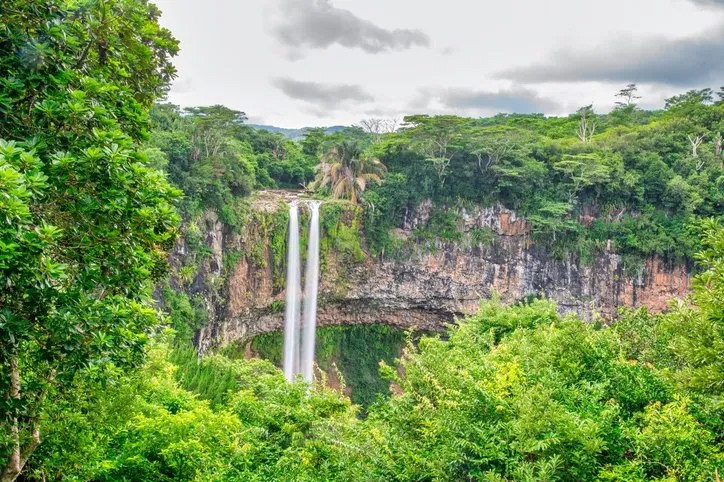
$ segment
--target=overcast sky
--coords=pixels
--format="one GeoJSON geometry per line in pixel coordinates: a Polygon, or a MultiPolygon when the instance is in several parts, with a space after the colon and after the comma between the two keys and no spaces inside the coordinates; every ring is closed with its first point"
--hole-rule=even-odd
{"type": "Polygon", "coordinates": [[[222,104],[246,112],[252,122],[292,127],[352,124],[369,117],[396,117],[413,113],[453,113],[469,116],[486,116],[501,112],[541,112],[551,115],[568,114],[583,105],[593,103],[597,111],[609,111],[615,101],[614,94],[629,81],[639,83],[643,107],[662,107],[664,98],[691,88],[716,87],[724,84],[724,0],[499,0],[154,0],[163,11],[162,23],[181,41],[181,51],[175,62],[179,72],[168,99],[183,106],[222,104]]]}

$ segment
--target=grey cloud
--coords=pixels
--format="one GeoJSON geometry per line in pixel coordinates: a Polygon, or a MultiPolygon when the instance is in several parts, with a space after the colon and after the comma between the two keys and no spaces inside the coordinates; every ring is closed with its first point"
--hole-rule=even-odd
{"type": "Polygon", "coordinates": [[[708,7],[724,7],[724,0],[690,0],[692,3],[703,6],[708,7]]]}
{"type": "Polygon", "coordinates": [[[555,112],[561,109],[561,105],[553,100],[542,97],[530,89],[515,86],[509,89],[500,90],[496,92],[462,88],[452,88],[433,91],[422,91],[418,101],[424,97],[437,99],[444,108],[455,111],[455,110],[520,113],[544,113],[555,112]]]}
{"type": "Polygon", "coordinates": [[[276,78],[273,83],[278,88],[289,97],[297,100],[301,100],[320,107],[327,109],[333,108],[340,104],[348,102],[365,102],[374,101],[373,97],[359,86],[343,84],[339,85],[323,84],[315,82],[298,81],[290,78],[276,78]]]}
{"type": "Polygon", "coordinates": [[[323,49],[336,44],[351,48],[360,48],[369,53],[378,53],[386,51],[408,49],[415,46],[430,46],[430,39],[423,31],[411,29],[384,29],[367,20],[361,19],[348,10],[334,7],[330,0],[282,0],[280,14],[282,18],[274,33],[280,41],[291,48],[293,57],[299,57],[300,49],[305,47],[323,49]]]}
{"type": "Polygon", "coordinates": [[[703,85],[721,78],[724,74],[724,63],[721,58],[724,51],[724,24],[699,36],[680,40],[674,40],[662,38],[652,38],[642,41],[636,41],[629,39],[621,39],[591,51],[560,51],[542,63],[511,69],[498,73],[497,77],[526,83],[572,81],[647,82],[681,86],[703,85]]]}

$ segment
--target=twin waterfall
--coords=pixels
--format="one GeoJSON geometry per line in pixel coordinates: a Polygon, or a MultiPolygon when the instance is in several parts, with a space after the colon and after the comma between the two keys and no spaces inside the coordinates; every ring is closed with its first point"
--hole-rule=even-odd
{"type": "Polygon", "coordinates": [[[290,204],[286,289],[286,303],[284,335],[283,369],[286,379],[292,381],[300,372],[306,381],[311,383],[314,378],[314,359],[317,299],[319,276],[319,246],[320,242],[319,215],[320,201],[308,201],[311,212],[305,274],[304,297],[301,297],[301,262],[299,242],[299,203],[295,201],[290,204]]]}

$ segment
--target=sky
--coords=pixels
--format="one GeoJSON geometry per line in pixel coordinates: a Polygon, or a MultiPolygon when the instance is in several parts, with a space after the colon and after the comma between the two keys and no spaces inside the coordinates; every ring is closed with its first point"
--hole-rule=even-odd
{"type": "Polygon", "coordinates": [[[164,13],[160,21],[180,40],[181,51],[174,61],[179,73],[167,100],[185,107],[218,104],[246,112],[250,122],[293,128],[309,126],[351,125],[368,118],[401,119],[405,114],[454,114],[475,117],[511,112],[565,115],[591,103],[598,112],[607,112],[614,106],[615,94],[628,83],[638,83],[641,107],[662,108],[664,99],[689,89],[724,86],[724,0],[443,0],[154,0],[164,13]]]}

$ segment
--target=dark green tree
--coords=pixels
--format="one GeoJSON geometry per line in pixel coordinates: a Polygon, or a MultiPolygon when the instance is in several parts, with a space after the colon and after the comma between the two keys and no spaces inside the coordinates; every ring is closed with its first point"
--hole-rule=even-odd
{"type": "Polygon", "coordinates": [[[91,0],[80,2],[6,0],[0,7],[0,139],[0,228],[0,362],[3,368],[0,378],[0,449],[2,481],[15,480],[42,439],[43,429],[54,421],[44,416],[44,408],[62,399],[80,374],[100,381],[141,361],[146,334],[158,319],[149,302],[151,284],[166,272],[166,250],[173,240],[178,219],[172,205],[177,194],[161,173],[148,167],[137,146],[147,135],[147,112],[153,100],[164,93],[175,71],[169,60],[177,51],[177,41],[157,23],[160,11],[146,0],[91,0]]]}
{"type": "Polygon", "coordinates": [[[323,145],[327,136],[324,128],[310,128],[306,130],[306,134],[301,143],[302,149],[305,155],[317,158],[323,153],[323,145]]]}

